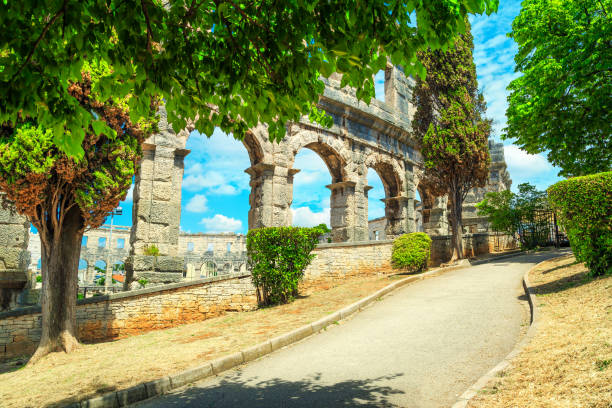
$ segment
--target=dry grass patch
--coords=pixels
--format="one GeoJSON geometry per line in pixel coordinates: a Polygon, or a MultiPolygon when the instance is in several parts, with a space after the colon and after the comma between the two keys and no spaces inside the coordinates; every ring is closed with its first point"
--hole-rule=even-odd
{"type": "Polygon", "coordinates": [[[142,382],[152,380],[199,365],[205,362],[246,348],[319,319],[388,285],[395,276],[369,276],[371,277],[351,278],[338,284],[324,283],[311,285],[303,288],[302,295],[291,304],[257,310],[253,312],[231,313],[224,316],[174,328],[156,331],[111,342],[85,345],[71,354],[55,353],[46,357],[36,364],[0,375],[0,404],[3,408],[52,406],[78,400],[115,390],[123,389],[142,382]]]}
{"type": "Polygon", "coordinates": [[[586,277],[587,270],[582,263],[577,265],[572,255],[542,263],[532,270],[529,275],[536,292],[536,303],[540,311],[539,323],[535,337],[531,341],[513,362],[511,367],[501,373],[498,379],[492,381],[470,402],[469,407],[579,407],[612,408],[612,276],[593,279],[586,277]]]}

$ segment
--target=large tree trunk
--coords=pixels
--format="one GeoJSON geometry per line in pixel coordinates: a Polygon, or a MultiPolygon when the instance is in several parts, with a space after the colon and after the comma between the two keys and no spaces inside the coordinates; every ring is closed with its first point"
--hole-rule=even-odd
{"type": "Polygon", "coordinates": [[[77,348],[79,344],[76,336],[76,306],[78,283],[78,269],[83,231],[83,220],[78,207],[74,206],[65,214],[63,222],[58,233],[40,231],[42,243],[41,247],[42,251],[42,336],[37,349],[30,361],[31,364],[51,352],[62,351],[69,352],[77,348]]]}
{"type": "Polygon", "coordinates": [[[451,241],[452,247],[452,254],[450,262],[453,262],[464,257],[463,242],[462,237],[463,233],[462,222],[462,202],[461,195],[455,191],[448,195],[451,203],[450,216],[452,235],[451,241]]]}

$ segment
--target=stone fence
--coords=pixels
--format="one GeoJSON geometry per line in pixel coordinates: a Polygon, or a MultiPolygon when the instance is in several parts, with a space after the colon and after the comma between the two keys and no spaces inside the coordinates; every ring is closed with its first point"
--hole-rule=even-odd
{"type": "MultiPolygon", "coordinates": [[[[255,289],[247,272],[181,282],[78,300],[77,305],[77,327],[79,340],[85,342],[105,341],[143,333],[152,330],[174,327],[182,324],[201,321],[224,314],[229,311],[246,311],[257,309],[255,289]]],[[[339,281],[350,276],[391,273],[390,259],[393,240],[322,244],[314,250],[315,258],[305,271],[304,284],[321,281],[339,281]]],[[[39,305],[0,313],[0,360],[33,352],[41,336],[41,317],[39,305]]],[[[472,234],[464,236],[466,252],[469,256],[490,252],[492,238],[487,234],[472,234]]],[[[432,258],[434,265],[450,259],[450,237],[433,237],[432,258]]]]}
{"type": "MultiPolygon", "coordinates": [[[[77,304],[77,329],[79,341],[92,342],[116,339],[157,329],[161,329],[204,320],[221,315],[229,311],[244,311],[257,309],[256,295],[249,274],[233,274],[220,277],[205,278],[195,281],[183,282],[79,300],[77,304]]],[[[30,354],[35,350],[41,335],[41,320],[40,307],[30,307],[11,311],[0,313],[0,360],[20,355],[30,354]]]]}

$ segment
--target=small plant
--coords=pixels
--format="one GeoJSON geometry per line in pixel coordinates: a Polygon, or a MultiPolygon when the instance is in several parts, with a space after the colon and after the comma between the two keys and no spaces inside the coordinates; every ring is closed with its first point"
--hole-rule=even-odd
{"type": "Polygon", "coordinates": [[[146,284],[148,284],[148,280],[144,278],[141,278],[140,280],[139,278],[137,282],[143,287],[146,287],[146,284]]]}
{"type": "Polygon", "coordinates": [[[258,302],[263,305],[286,303],[294,299],[298,292],[298,284],[303,275],[306,268],[315,256],[310,253],[315,247],[321,234],[325,232],[325,228],[270,227],[250,230],[247,235],[247,248],[253,283],[257,290],[258,302]]]}
{"type": "Polygon", "coordinates": [[[40,275],[36,276],[36,282],[42,282],[42,277],[43,276],[40,275]]]}
{"type": "Polygon", "coordinates": [[[159,248],[154,244],[150,244],[152,245],[148,245],[143,248],[144,254],[150,256],[159,256],[160,254],[159,248]]]}
{"type": "Polygon", "coordinates": [[[431,243],[431,239],[426,233],[419,232],[402,235],[393,242],[392,255],[392,264],[393,268],[403,270],[412,273],[421,272],[426,269],[430,257],[431,243]]]}

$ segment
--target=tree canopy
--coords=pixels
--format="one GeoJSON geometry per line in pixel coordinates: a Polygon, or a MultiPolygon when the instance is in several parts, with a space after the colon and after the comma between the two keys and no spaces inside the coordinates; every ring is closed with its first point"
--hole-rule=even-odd
{"type": "Polygon", "coordinates": [[[418,80],[413,97],[417,110],[415,114],[413,127],[416,137],[421,140],[425,169],[421,187],[435,196],[448,195],[450,206],[450,216],[453,238],[453,258],[463,258],[462,241],[462,204],[469,190],[475,187],[482,187],[487,183],[490,158],[488,147],[488,138],[491,127],[491,121],[484,118],[486,106],[483,96],[478,91],[475,65],[473,61],[473,38],[468,28],[465,34],[458,36],[453,47],[447,51],[429,51],[421,53],[419,57],[427,69],[428,74],[425,80],[418,80]]]}
{"type": "Polygon", "coordinates": [[[505,137],[516,139],[515,143],[530,154],[547,152],[548,161],[561,168],[560,175],[567,176],[581,175],[609,170],[612,166],[612,53],[612,0],[523,0],[521,12],[514,21],[510,35],[520,47],[515,58],[516,70],[523,75],[510,82],[509,106],[507,112],[508,123],[505,137]]]}
{"type": "Polygon", "coordinates": [[[408,74],[424,74],[423,66],[415,59],[416,52],[427,47],[439,48],[450,43],[456,33],[463,30],[465,13],[491,13],[497,9],[498,0],[437,0],[413,2],[296,0],[292,1],[148,0],[4,0],[0,10],[0,123],[17,123],[21,117],[30,118],[52,134],[54,144],[69,154],[82,158],[85,130],[98,119],[69,94],[71,84],[80,80],[84,63],[108,64],[112,70],[94,82],[91,87],[104,99],[139,95],[129,100],[129,114],[133,124],[147,116],[151,97],[163,97],[170,122],[176,131],[185,127],[187,120],[194,119],[196,129],[210,136],[216,126],[239,137],[260,122],[268,124],[271,138],[281,138],[285,131],[284,122],[309,114],[311,119],[324,124],[330,120],[314,107],[325,86],[320,78],[337,71],[343,74],[343,84],[357,88],[357,96],[367,101],[374,95],[373,74],[386,67],[388,55],[394,64],[401,64],[408,74]]]}

